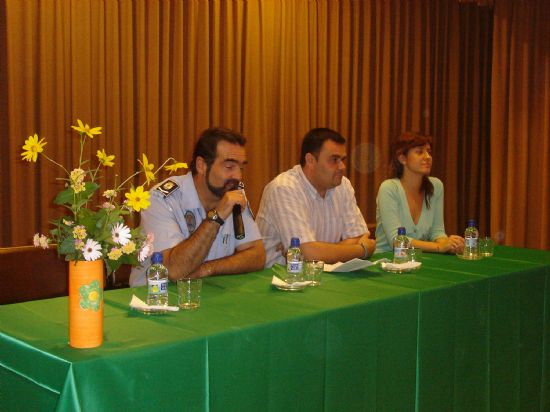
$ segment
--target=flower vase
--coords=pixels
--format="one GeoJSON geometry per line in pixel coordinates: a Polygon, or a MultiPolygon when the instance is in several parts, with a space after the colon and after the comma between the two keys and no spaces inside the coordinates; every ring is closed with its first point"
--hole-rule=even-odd
{"type": "Polygon", "coordinates": [[[91,348],[100,346],[103,341],[103,305],[104,264],[103,260],[98,260],[94,261],[72,261],[68,262],[69,266],[69,345],[74,348],[91,348]]]}

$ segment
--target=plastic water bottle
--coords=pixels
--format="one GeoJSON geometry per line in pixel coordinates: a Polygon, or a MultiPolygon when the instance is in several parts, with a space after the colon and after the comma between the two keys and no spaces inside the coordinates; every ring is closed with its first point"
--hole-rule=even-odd
{"type": "Polygon", "coordinates": [[[299,238],[293,237],[291,240],[291,244],[287,252],[287,278],[284,280],[288,283],[292,283],[302,281],[303,275],[303,258],[302,253],[300,247],[300,242],[299,238]]]}
{"type": "Polygon", "coordinates": [[[473,218],[467,221],[467,227],[465,231],[464,237],[465,243],[464,252],[463,254],[465,258],[470,259],[476,259],[478,256],[478,243],[479,233],[476,227],[476,222],[473,218]]]}
{"type": "Polygon", "coordinates": [[[168,270],[163,264],[163,257],[161,252],[154,252],[151,258],[151,265],[147,271],[147,284],[148,288],[147,305],[153,305],[168,306],[168,270]]]}
{"type": "Polygon", "coordinates": [[[393,239],[393,263],[404,263],[408,262],[408,251],[410,244],[408,237],[406,235],[406,227],[399,227],[397,236],[393,239]]]}

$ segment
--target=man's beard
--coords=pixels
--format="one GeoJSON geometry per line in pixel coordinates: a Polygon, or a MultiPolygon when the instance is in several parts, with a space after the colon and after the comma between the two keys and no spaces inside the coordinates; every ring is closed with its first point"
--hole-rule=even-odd
{"type": "Polygon", "coordinates": [[[206,183],[208,188],[217,198],[221,199],[227,191],[234,190],[239,187],[239,180],[235,179],[228,179],[225,181],[223,186],[219,187],[214,186],[210,183],[209,179],[211,167],[208,167],[206,177],[206,183]]]}

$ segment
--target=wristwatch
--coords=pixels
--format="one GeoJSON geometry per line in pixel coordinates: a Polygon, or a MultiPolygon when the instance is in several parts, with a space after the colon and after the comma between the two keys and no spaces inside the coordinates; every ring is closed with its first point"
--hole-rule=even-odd
{"type": "Polygon", "coordinates": [[[212,209],[207,212],[207,218],[212,221],[218,223],[220,226],[224,224],[224,220],[219,216],[217,211],[216,209],[212,209]]]}

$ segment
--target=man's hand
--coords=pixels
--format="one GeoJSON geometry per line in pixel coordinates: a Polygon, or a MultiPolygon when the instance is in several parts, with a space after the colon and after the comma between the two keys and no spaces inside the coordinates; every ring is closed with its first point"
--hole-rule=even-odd
{"type": "Polygon", "coordinates": [[[376,243],[374,239],[370,239],[370,234],[366,233],[359,238],[358,243],[359,244],[363,246],[367,254],[363,257],[366,258],[370,257],[373,253],[375,249],[376,243]]]}
{"type": "Polygon", "coordinates": [[[247,200],[245,195],[242,190],[232,190],[226,192],[220,201],[216,209],[220,217],[225,220],[231,215],[234,205],[240,205],[242,211],[247,205],[247,200]]]}

